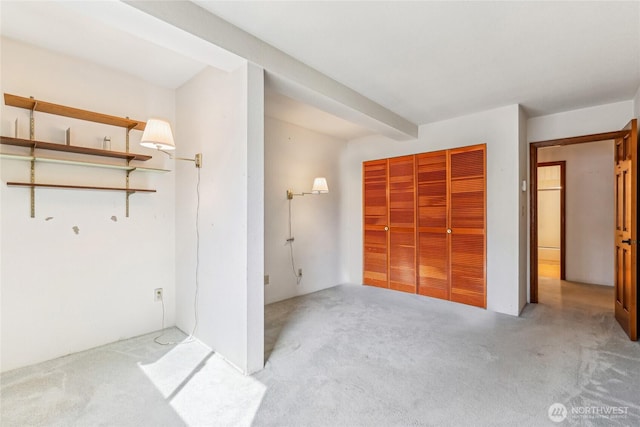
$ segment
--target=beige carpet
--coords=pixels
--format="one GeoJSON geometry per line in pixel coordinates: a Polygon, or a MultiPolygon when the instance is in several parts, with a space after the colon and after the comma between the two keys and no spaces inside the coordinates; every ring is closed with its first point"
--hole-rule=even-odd
{"type": "MultiPolygon", "coordinates": [[[[527,307],[519,318],[429,298],[362,286],[340,286],[266,307],[268,361],[263,372],[245,377],[199,343],[165,347],[154,344],[152,334],[2,374],[2,426],[293,426],[534,426],[555,425],[547,415],[551,405],[558,402],[566,408],[564,425],[640,425],[640,345],[629,341],[613,318],[611,289],[595,286],[540,282],[540,304],[527,307]],[[611,415],[612,408],[625,414],[611,415]]],[[[184,336],[177,330],[170,331],[175,336],[184,336]]]]}

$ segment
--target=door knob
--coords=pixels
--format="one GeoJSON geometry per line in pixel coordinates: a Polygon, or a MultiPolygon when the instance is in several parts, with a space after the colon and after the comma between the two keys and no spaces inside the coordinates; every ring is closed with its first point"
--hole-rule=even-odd
{"type": "Polygon", "coordinates": [[[632,240],[630,239],[625,239],[627,240],[622,240],[621,243],[625,243],[630,245],[632,244],[632,240]]]}
{"type": "Polygon", "coordinates": [[[447,233],[450,234],[452,233],[452,230],[451,229],[447,229],[447,233]]]}
{"type": "Polygon", "coordinates": [[[386,225],[384,228],[385,231],[388,231],[389,229],[388,225],[387,227],[386,225]]]}

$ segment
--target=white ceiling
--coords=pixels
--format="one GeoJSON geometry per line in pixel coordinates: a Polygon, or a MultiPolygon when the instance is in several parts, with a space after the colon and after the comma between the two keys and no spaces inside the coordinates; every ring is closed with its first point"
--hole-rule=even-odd
{"type": "MultiPolygon", "coordinates": [[[[196,1],[217,15],[417,124],[421,124],[519,102],[532,116],[631,99],[640,85],[640,2],[304,2],[220,2],[196,1]]],[[[1,0],[0,27],[2,35],[62,53],[87,59],[140,77],[164,87],[177,88],[207,65],[227,70],[237,67],[242,59],[117,1],[95,2],[17,2],[1,0]]],[[[347,140],[365,135],[368,130],[272,91],[267,96],[267,115],[347,140]]]]}
{"type": "MultiPolygon", "coordinates": [[[[157,85],[168,88],[177,88],[190,79],[208,65],[230,72],[239,66],[242,59],[182,31],[169,26],[123,3],[114,1],[101,2],[11,1],[0,0],[0,29],[3,36],[64,54],[85,59],[113,69],[121,70],[157,85]]],[[[266,95],[265,115],[341,139],[352,139],[371,134],[370,130],[268,89],[266,95]]]]}
{"type": "Polygon", "coordinates": [[[121,70],[157,85],[168,88],[177,88],[208,65],[227,71],[237,68],[244,60],[228,52],[118,1],[12,1],[0,0],[0,29],[3,36],[68,55],[85,59],[114,69],[121,70]]]}
{"type": "Polygon", "coordinates": [[[531,117],[584,107],[631,99],[640,85],[640,2],[594,2],[377,2],[281,2],[275,1],[241,2],[195,1],[200,5],[217,15],[417,124],[421,124],[515,103],[521,103],[531,117]]]}

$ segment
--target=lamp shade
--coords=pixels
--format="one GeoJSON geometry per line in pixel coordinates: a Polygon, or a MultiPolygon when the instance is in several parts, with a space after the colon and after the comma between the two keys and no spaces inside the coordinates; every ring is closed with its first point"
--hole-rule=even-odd
{"type": "Polygon", "coordinates": [[[143,147],[154,148],[161,150],[174,150],[175,146],[170,124],[166,121],[159,119],[149,119],[146,124],[140,143],[143,147]]]}
{"type": "Polygon", "coordinates": [[[325,177],[315,177],[312,189],[312,194],[325,194],[329,192],[328,185],[325,177]]]}

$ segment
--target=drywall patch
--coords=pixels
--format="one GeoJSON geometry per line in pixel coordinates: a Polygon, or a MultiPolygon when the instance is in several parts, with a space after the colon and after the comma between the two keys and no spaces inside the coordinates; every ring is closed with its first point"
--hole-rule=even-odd
{"type": "Polygon", "coordinates": [[[117,216],[113,215],[110,219],[114,222],[117,222],[118,220],[117,216]]]}
{"type": "Polygon", "coordinates": [[[72,226],[72,229],[76,235],[79,235],[79,228],[78,226],[74,226],[73,228],[72,226]]]}
{"type": "Polygon", "coordinates": [[[53,217],[47,217],[46,216],[45,221],[49,221],[53,219],[53,217]]]}

